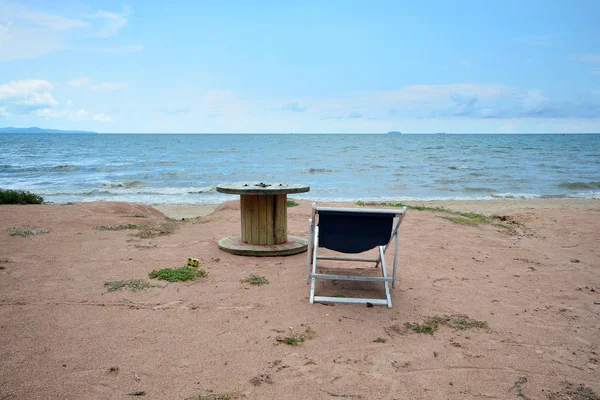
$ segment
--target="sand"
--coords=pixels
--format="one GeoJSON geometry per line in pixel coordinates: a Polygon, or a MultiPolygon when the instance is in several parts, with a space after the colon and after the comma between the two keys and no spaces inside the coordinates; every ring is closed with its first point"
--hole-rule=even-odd
{"type": "MultiPolygon", "coordinates": [[[[533,209],[546,208],[550,209],[561,208],[569,208],[600,209],[600,200],[596,199],[542,199],[522,200],[504,199],[502,200],[454,200],[432,201],[407,201],[406,204],[417,206],[438,207],[446,208],[451,210],[480,213],[488,216],[512,210],[523,209],[533,209]]],[[[166,204],[162,205],[155,205],[154,207],[169,217],[175,219],[202,217],[211,213],[220,205],[216,204],[200,204],[196,205],[180,204],[166,204]]],[[[350,204],[345,204],[348,206],[357,206],[350,204]]],[[[338,204],[336,203],[326,203],[329,204],[338,204]]]]}
{"type": "MultiPolygon", "coordinates": [[[[134,236],[137,230],[97,230],[98,226],[169,223],[161,212],[149,206],[125,203],[83,203],[66,205],[0,206],[0,399],[124,399],[127,394],[144,391],[144,399],[191,399],[227,393],[236,399],[392,399],[551,398],[567,391],[567,382],[600,392],[600,304],[600,231],[599,200],[546,200],[496,204],[475,202],[481,212],[499,214],[518,224],[514,232],[491,225],[463,226],[444,219],[438,213],[410,210],[402,224],[398,287],[392,291],[393,309],[352,305],[309,305],[305,273],[305,254],[275,258],[238,257],[218,250],[216,240],[239,230],[239,202],[226,202],[204,217],[188,219],[195,214],[179,208],[178,214],[159,208],[173,217],[183,216],[187,221],[174,223],[172,234],[146,239],[134,236]],[[183,265],[188,257],[197,257],[210,276],[193,281],[174,283],[152,280],[152,287],[138,291],[122,290],[108,292],[103,282],[146,277],[152,269],[183,265]],[[433,335],[404,330],[404,323],[450,315],[464,315],[487,324],[488,328],[457,329],[441,325],[433,335]],[[309,329],[315,335],[294,347],[277,341],[292,330],[299,335],[309,329]],[[9,236],[8,228],[35,228],[49,232],[30,237],[9,236]],[[261,287],[239,282],[253,272],[266,277],[270,283],[261,287]]],[[[289,209],[289,233],[306,236],[306,220],[310,212],[310,201],[302,201],[300,206],[289,209]]],[[[344,294],[357,294],[362,287],[348,282],[327,282],[319,291],[344,294]]]]}

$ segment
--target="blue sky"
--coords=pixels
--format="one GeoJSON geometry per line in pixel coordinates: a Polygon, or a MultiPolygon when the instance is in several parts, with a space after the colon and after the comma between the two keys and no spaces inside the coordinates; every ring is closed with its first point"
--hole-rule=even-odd
{"type": "Polygon", "coordinates": [[[410,133],[491,133],[600,132],[600,1],[296,1],[209,1],[169,2],[147,1],[0,1],[0,126],[35,127],[94,130],[100,132],[295,133],[379,133],[395,130],[410,133]]]}

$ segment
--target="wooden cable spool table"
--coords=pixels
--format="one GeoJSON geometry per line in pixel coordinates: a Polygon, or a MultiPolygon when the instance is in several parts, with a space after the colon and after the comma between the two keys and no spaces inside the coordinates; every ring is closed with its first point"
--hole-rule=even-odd
{"type": "Polygon", "coordinates": [[[236,182],[217,185],[217,192],[240,195],[241,227],[241,233],[226,237],[218,241],[219,248],[232,254],[254,256],[275,256],[296,254],[306,251],[308,243],[306,238],[288,235],[287,230],[287,194],[308,192],[311,188],[306,185],[278,183],[246,182],[236,182]]]}

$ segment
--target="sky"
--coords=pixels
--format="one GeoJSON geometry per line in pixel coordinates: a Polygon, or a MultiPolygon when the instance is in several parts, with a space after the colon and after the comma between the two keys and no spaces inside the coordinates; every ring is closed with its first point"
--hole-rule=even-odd
{"type": "Polygon", "coordinates": [[[442,1],[226,1],[116,1],[106,0],[0,1],[0,126],[87,130],[110,133],[384,133],[392,130],[410,133],[600,133],[600,0],[442,1]]]}

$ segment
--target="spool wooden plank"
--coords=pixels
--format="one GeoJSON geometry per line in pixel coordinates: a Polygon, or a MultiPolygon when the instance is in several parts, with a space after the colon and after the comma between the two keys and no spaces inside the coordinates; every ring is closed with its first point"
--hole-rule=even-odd
{"type": "Polygon", "coordinates": [[[259,201],[260,195],[251,195],[249,196],[252,200],[252,204],[250,209],[251,219],[251,233],[252,231],[251,237],[248,243],[253,244],[259,244],[259,201]]]}
{"type": "Polygon", "coordinates": [[[246,196],[242,195],[241,197],[240,195],[240,206],[241,226],[241,240],[245,242],[247,241],[246,236],[246,223],[245,212],[246,196]]]}
{"type": "Polygon", "coordinates": [[[252,239],[252,213],[253,201],[255,196],[245,195],[244,198],[245,198],[244,203],[245,201],[244,210],[244,215],[243,217],[245,221],[244,228],[245,226],[245,242],[250,242],[252,239]]]}
{"type": "Polygon", "coordinates": [[[283,243],[287,241],[287,197],[286,193],[281,195],[275,195],[274,225],[275,237],[275,244],[279,244],[283,243]]]}
{"type": "Polygon", "coordinates": [[[267,207],[266,196],[258,196],[258,233],[257,244],[263,245],[267,244],[267,231],[266,222],[267,218],[266,216],[267,212],[266,205],[267,207]]]}
{"type": "Polygon", "coordinates": [[[265,196],[266,206],[266,245],[275,245],[274,222],[274,212],[275,196],[271,195],[265,196]]]}

